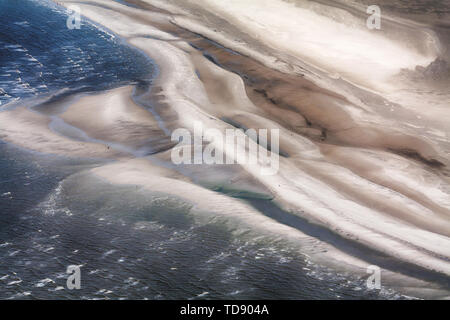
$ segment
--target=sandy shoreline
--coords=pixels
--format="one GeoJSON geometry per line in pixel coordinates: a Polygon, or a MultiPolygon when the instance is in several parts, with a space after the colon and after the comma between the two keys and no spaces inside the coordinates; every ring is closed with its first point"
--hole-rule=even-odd
{"type": "MultiPolygon", "coordinates": [[[[348,96],[351,85],[325,78],[321,82],[333,84],[325,89],[310,79],[318,73],[290,65],[290,60],[276,62],[262,52],[259,60],[231,40],[228,27],[212,35],[201,21],[184,13],[186,8],[162,7],[158,10],[148,4],[159,5],[159,1],[129,1],[142,6],[146,11],[108,1],[96,0],[84,2],[56,1],[63,5],[78,4],[85,16],[111,30],[145,53],[158,65],[159,73],[150,90],[132,98],[132,87],[125,87],[98,94],[81,97],[60,114],[46,115],[21,107],[0,113],[0,136],[5,140],[37,151],[74,156],[108,158],[119,162],[92,170],[93,174],[116,184],[136,184],[155,191],[176,195],[190,193],[189,200],[197,204],[201,210],[244,223],[256,231],[308,243],[312,239],[300,231],[273,220],[240,201],[212,191],[194,182],[209,173],[212,179],[235,188],[263,194],[286,211],[326,227],[339,236],[382,253],[445,279],[450,276],[450,195],[448,142],[404,123],[441,129],[439,116],[419,120],[409,108],[369,91],[354,91],[352,97],[348,96]],[[174,146],[167,134],[178,128],[186,128],[192,131],[197,120],[205,127],[223,131],[237,125],[248,128],[280,128],[280,149],[287,154],[280,157],[280,170],[275,176],[260,176],[260,166],[247,165],[235,166],[232,173],[222,168],[174,168],[170,161],[170,149],[174,146]],[[90,138],[84,142],[76,139],[73,127],[90,138]],[[50,125],[57,117],[66,125],[56,130],[50,125]],[[218,42],[227,49],[203,37],[199,33],[218,42]],[[176,14],[168,13],[166,9],[179,10],[176,14]]],[[[313,260],[322,263],[326,261],[338,269],[363,275],[368,264],[364,259],[355,258],[328,244],[321,243],[322,250],[309,252],[313,260]]],[[[394,287],[437,287],[388,270],[387,277],[394,287]]],[[[434,294],[440,297],[448,297],[448,281],[443,292],[437,290],[434,294]]],[[[249,43],[248,47],[254,49],[256,43],[249,43]]]]}

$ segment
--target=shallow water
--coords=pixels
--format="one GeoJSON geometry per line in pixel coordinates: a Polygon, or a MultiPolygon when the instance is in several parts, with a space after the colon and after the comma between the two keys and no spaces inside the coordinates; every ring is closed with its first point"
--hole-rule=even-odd
{"type": "Polygon", "coordinates": [[[141,81],[150,81],[153,70],[153,66],[147,58],[136,50],[131,50],[121,39],[106,31],[98,28],[92,23],[83,19],[79,30],[69,30],[66,25],[67,16],[64,9],[47,0],[38,1],[34,0],[14,1],[0,0],[0,17],[2,21],[0,33],[0,106],[20,98],[27,98],[39,95],[53,93],[63,89],[69,89],[70,93],[106,89],[114,87],[127,83],[141,81]]]}

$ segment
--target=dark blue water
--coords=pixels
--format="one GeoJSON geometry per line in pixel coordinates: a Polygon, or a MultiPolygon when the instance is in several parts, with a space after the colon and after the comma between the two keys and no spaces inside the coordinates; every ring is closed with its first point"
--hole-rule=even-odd
{"type": "MultiPolygon", "coordinates": [[[[20,149],[0,140],[0,299],[82,299],[117,299],[121,298],[150,299],[195,299],[204,298],[255,299],[291,299],[312,298],[321,299],[398,297],[395,293],[367,291],[364,279],[354,279],[314,265],[300,254],[301,248],[293,247],[279,239],[250,234],[218,218],[207,221],[197,221],[192,205],[174,197],[153,193],[130,186],[113,186],[87,173],[90,168],[104,164],[98,160],[72,159],[41,154],[20,149]],[[70,265],[82,266],[81,290],[68,290],[66,268],[70,265]]],[[[66,88],[71,92],[101,90],[126,84],[149,82],[156,70],[151,61],[109,33],[84,20],[80,30],[67,30],[66,25],[66,11],[47,0],[0,0],[0,101],[3,105],[11,101],[54,93],[66,88]]]]}
{"type": "Polygon", "coordinates": [[[147,81],[151,78],[153,67],[149,60],[141,53],[125,45],[121,39],[108,32],[101,30],[84,18],[80,29],[69,30],[66,25],[67,15],[66,10],[47,0],[0,0],[0,106],[19,98],[25,98],[47,93],[52,93],[67,88],[73,91],[82,91],[101,90],[132,82],[147,81]]]}

